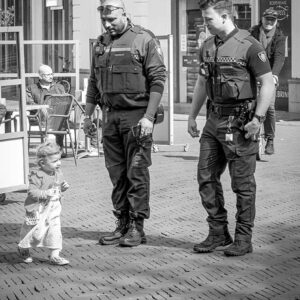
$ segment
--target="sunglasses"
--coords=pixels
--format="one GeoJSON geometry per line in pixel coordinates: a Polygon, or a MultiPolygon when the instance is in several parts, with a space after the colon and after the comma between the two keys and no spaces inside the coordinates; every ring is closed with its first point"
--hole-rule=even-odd
{"type": "Polygon", "coordinates": [[[98,9],[102,15],[102,13],[108,14],[110,14],[114,11],[119,9],[123,9],[122,7],[118,7],[110,5],[105,5],[107,6],[100,6],[98,9]]]}

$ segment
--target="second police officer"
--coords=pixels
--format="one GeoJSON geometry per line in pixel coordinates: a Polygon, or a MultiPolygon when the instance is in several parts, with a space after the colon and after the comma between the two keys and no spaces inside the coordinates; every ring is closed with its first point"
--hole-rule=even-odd
{"type": "Polygon", "coordinates": [[[166,77],[166,71],[159,42],[152,32],[134,24],[127,17],[123,0],[101,0],[99,8],[102,23],[106,32],[99,37],[94,48],[86,101],[86,118],[84,122],[84,129],[87,134],[92,126],[91,118],[99,97],[103,113],[102,127],[105,162],[113,187],[112,196],[113,212],[117,220],[117,226],[113,232],[100,237],[99,243],[103,245],[118,244],[125,246],[137,246],[147,241],[144,231],[144,219],[148,219],[150,215],[149,199],[150,191],[150,180],[148,168],[151,164],[152,131],[156,112],[160,102],[166,77]]]}
{"type": "Polygon", "coordinates": [[[200,6],[205,23],[212,36],[203,43],[200,52],[200,69],[194,92],[191,111],[188,122],[188,131],[192,137],[198,136],[197,124],[195,120],[207,96],[211,102],[210,112],[202,133],[200,141],[200,155],[198,165],[198,176],[199,190],[203,205],[208,215],[209,234],[205,240],[194,246],[194,251],[201,253],[211,252],[220,246],[231,245],[223,252],[229,256],[237,256],[252,252],[252,229],[254,225],[255,211],[256,185],[254,176],[256,165],[256,154],[258,150],[258,144],[255,138],[271,100],[274,89],[274,83],[269,63],[264,49],[247,31],[236,28],[232,19],[232,1],[202,0],[200,6]],[[232,189],[236,196],[236,204],[237,210],[234,243],[228,229],[228,220],[220,178],[228,163],[232,189]],[[260,96],[256,100],[256,84],[258,80],[261,84],[260,96]]]}

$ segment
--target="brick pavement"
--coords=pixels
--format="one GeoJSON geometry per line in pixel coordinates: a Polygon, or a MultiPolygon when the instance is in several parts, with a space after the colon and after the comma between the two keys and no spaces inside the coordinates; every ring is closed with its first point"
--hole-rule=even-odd
{"type": "MultiPolygon", "coordinates": [[[[300,189],[299,122],[294,118],[278,122],[275,144],[276,155],[264,158],[257,165],[257,213],[253,237],[254,253],[245,256],[233,258],[225,257],[221,251],[209,254],[196,254],[191,251],[194,244],[207,236],[206,215],[201,205],[197,190],[196,171],[199,147],[198,141],[191,138],[186,134],[186,116],[175,116],[175,144],[190,143],[189,152],[183,152],[176,147],[164,147],[158,152],[153,154],[153,165],[151,169],[151,218],[146,221],[145,228],[148,238],[148,244],[133,248],[123,248],[115,246],[97,246],[99,234],[111,230],[114,224],[110,199],[111,185],[104,164],[103,158],[87,158],[80,160],[76,169],[72,157],[63,160],[64,174],[72,186],[65,194],[62,217],[64,244],[62,255],[70,259],[72,265],[63,267],[49,265],[47,261],[47,252],[43,249],[33,250],[34,262],[28,265],[21,262],[17,256],[16,249],[23,213],[23,204],[26,194],[21,192],[9,193],[6,201],[0,208],[0,299],[18,300],[29,299],[109,299],[204,299],[293,300],[300,299],[300,203],[300,189]]],[[[223,177],[223,184],[227,208],[229,213],[229,227],[232,234],[234,230],[235,198],[231,191],[228,170],[223,177]]],[[[199,124],[203,124],[205,118],[199,117],[199,124]]]]}

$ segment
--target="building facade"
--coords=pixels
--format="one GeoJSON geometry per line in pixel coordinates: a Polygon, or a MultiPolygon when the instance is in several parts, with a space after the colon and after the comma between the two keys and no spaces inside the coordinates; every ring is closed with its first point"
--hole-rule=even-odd
{"type": "MultiPolygon", "coordinates": [[[[173,35],[173,60],[172,65],[174,76],[174,101],[177,111],[188,109],[192,99],[193,90],[198,70],[198,57],[199,47],[208,34],[204,25],[202,17],[198,7],[199,0],[125,0],[127,14],[134,24],[139,24],[151,30],[158,36],[173,35]]],[[[24,25],[24,38],[30,40],[80,40],[79,60],[81,77],[80,86],[83,87],[83,78],[89,76],[91,42],[103,31],[98,10],[99,0],[43,0],[0,0],[0,8],[7,11],[9,7],[14,7],[15,25],[24,25]]],[[[297,84],[297,80],[300,76],[300,62],[297,58],[295,49],[300,45],[300,38],[292,32],[296,30],[299,22],[297,18],[292,16],[300,9],[300,1],[294,0],[233,0],[235,21],[238,27],[246,29],[259,22],[262,12],[269,7],[274,7],[280,13],[280,22],[287,37],[286,50],[286,62],[280,80],[281,84],[277,92],[276,107],[282,110],[289,110],[289,84],[292,79],[292,85],[297,84]]],[[[40,63],[46,63],[52,65],[55,72],[72,72],[75,63],[74,52],[71,46],[65,45],[48,46],[44,45],[39,47],[26,47],[26,72],[34,72],[40,63]]]]}

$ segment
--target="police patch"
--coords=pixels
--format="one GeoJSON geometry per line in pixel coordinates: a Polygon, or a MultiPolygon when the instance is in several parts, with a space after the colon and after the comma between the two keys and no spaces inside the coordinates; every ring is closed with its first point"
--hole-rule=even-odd
{"type": "Polygon", "coordinates": [[[263,62],[266,62],[267,61],[267,57],[265,52],[263,51],[264,52],[259,52],[258,55],[259,59],[263,62]]]}

